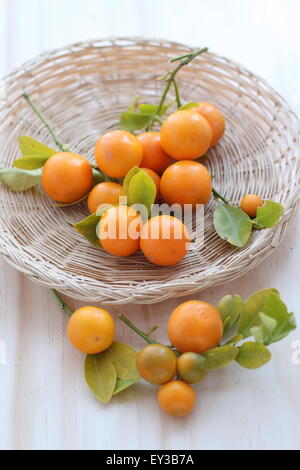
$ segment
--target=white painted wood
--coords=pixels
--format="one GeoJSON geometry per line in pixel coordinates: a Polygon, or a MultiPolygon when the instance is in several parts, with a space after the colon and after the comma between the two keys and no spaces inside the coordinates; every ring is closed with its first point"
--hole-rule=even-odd
{"type": "MultiPolygon", "coordinates": [[[[0,260],[0,339],[6,342],[7,364],[0,367],[0,449],[287,449],[300,449],[300,366],[292,363],[293,341],[300,340],[299,329],[283,342],[272,347],[273,361],[261,371],[247,372],[235,365],[224,371],[213,373],[205,383],[199,386],[199,402],[195,413],[185,420],[177,421],[161,414],[156,406],[154,389],[142,383],[118,397],[107,407],[98,403],[88,391],[82,378],[82,356],[71,348],[65,336],[66,319],[47,290],[35,285],[0,260]]],[[[179,0],[51,0],[0,0],[0,76],[4,75],[23,62],[42,51],[85,39],[115,35],[143,35],[149,37],[163,37],[195,45],[205,45],[242,63],[267,79],[300,111],[300,81],[299,30],[300,4],[298,0],[188,0],[184,3],[179,0]]],[[[227,293],[239,293],[244,297],[261,288],[278,287],[290,308],[299,314],[299,291],[300,223],[297,217],[281,247],[260,267],[238,280],[200,294],[198,298],[214,302],[227,293]]],[[[157,337],[163,339],[167,317],[179,300],[171,300],[155,306],[129,306],[111,309],[113,313],[125,313],[145,328],[158,323],[161,327],[157,337]]],[[[122,325],[118,325],[118,338],[139,347],[143,343],[122,325]]],[[[69,301],[74,308],[81,304],[69,301]]]]}

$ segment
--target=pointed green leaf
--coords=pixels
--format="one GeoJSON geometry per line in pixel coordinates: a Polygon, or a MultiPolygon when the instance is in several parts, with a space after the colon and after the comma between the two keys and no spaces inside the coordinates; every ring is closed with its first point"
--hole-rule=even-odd
{"type": "MultiPolygon", "coordinates": [[[[158,105],[140,104],[138,107],[140,113],[146,115],[151,116],[155,115],[158,109],[158,105]]],[[[173,102],[171,103],[163,106],[161,112],[160,110],[159,116],[163,116],[173,104],[173,102]]]]}
{"type": "Polygon", "coordinates": [[[187,103],[179,108],[179,110],[187,110],[192,109],[198,107],[199,107],[199,103],[194,102],[191,102],[187,103]]]}
{"type": "Polygon", "coordinates": [[[129,196],[129,188],[132,178],[142,171],[140,167],[135,166],[129,171],[124,180],[123,185],[123,191],[127,198],[128,205],[132,205],[131,204],[129,196]]]}
{"type": "Polygon", "coordinates": [[[254,294],[248,298],[244,305],[244,307],[240,317],[238,328],[238,333],[243,335],[246,338],[251,335],[251,328],[260,325],[261,321],[259,315],[263,310],[267,297],[271,294],[274,294],[279,297],[279,292],[275,289],[265,289],[267,290],[260,291],[254,294]]]}
{"type": "Polygon", "coordinates": [[[243,335],[236,335],[227,342],[226,345],[235,345],[237,344],[244,339],[243,335]]]}
{"type": "Polygon", "coordinates": [[[46,156],[28,155],[28,156],[17,159],[14,163],[14,167],[17,168],[27,170],[33,170],[41,168],[45,165],[46,161],[51,157],[46,156]]]}
{"type": "Polygon", "coordinates": [[[239,351],[237,347],[230,345],[225,345],[227,346],[222,346],[203,353],[203,356],[208,360],[207,367],[210,370],[215,370],[224,368],[234,361],[239,351]]]}
{"type": "Polygon", "coordinates": [[[75,229],[82,235],[91,243],[98,246],[100,245],[99,239],[97,233],[97,228],[101,218],[101,216],[97,214],[93,214],[88,217],[82,221],[72,226],[75,229]]]}
{"type": "Polygon", "coordinates": [[[137,105],[141,99],[142,98],[138,96],[134,98],[128,107],[127,112],[131,113],[135,113],[137,105]]]}
{"type": "Polygon", "coordinates": [[[237,247],[242,247],[246,245],[249,240],[252,230],[252,224],[250,219],[248,215],[243,212],[240,208],[231,206],[227,204],[219,203],[214,213],[214,226],[219,236],[224,240],[237,247]]]}
{"type": "Polygon", "coordinates": [[[117,379],[117,381],[115,389],[113,395],[116,395],[120,393],[129,388],[138,382],[141,379],[127,380],[117,379]]]}
{"type": "Polygon", "coordinates": [[[48,157],[48,158],[58,153],[58,151],[46,146],[38,141],[28,136],[22,136],[18,139],[19,143],[19,147],[23,156],[31,156],[44,157],[48,157]]]}
{"type": "Polygon", "coordinates": [[[104,403],[108,403],[110,401],[115,390],[117,379],[117,373],[115,368],[112,362],[103,355],[103,353],[96,355],[87,355],[85,362],[85,378],[88,385],[91,390],[95,395],[98,399],[104,403]]]}
{"type": "Polygon", "coordinates": [[[223,297],[219,303],[217,307],[220,312],[223,321],[224,329],[224,336],[228,331],[228,330],[234,326],[238,320],[243,309],[243,303],[241,297],[238,295],[228,295],[223,297]]]}
{"type": "Polygon", "coordinates": [[[114,342],[110,348],[105,351],[105,355],[113,364],[116,369],[117,373],[118,379],[127,380],[139,380],[140,377],[136,367],[137,352],[131,347],[126,344],[119,342],[114,342]]]}
{"type": "Polygon", "coordinates": [[[125,112],[121,114],[120,119],[119,126],[118,124],[119,129],[123,130],[130,131],[130,132],[143,129],[147,126],[149,122],[151,117],[148,115],[138,114],[125,112]]]}
{"type": "Polygon", "coordinates": [[[0,169],[0,182],[6,186],[12,191],[16,192],[20,192],[25,191],[32,188],[40,183],[42,173],[41,169],[38,169],[29,171],[16,168],[9,168],[5,169],[0,169]]]}
{"type": "Polygon", "coordinates": [[[253,222],[254,226],[260,229],[271,228],[275,226],[279,221],[284,211],[284,207],[281,204],[266,200],[263,206],[259,207],[258,206],[256,219],[253,222]]]}
{"type": "Polygon", "coordinates": [[[145,171],[141,170],[131,179],[129,186],[128,192],[129,198],[131,205],[143,205],[147,210],[150,215],[152,208],[156,198],[156,186],[153,180],[145,171]]]}
{"type": "Polygon", "coordinates": [[[243,367],[249,369],[256,369],[261,367],[267,363],[271,360],[271,353],[264,345],[252,342],[247,342],[249,343],[245,343],[240,347],[238,355],[236,359],[236,362],[243,367]]]}

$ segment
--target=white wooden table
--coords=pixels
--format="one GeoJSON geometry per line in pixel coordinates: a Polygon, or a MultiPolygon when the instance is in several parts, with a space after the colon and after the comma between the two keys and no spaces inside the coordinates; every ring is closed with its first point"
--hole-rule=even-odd
{"type": "MultiPolygon", "coordinates": [[[[178,421],[161,414],[157,406],[153,389],[142,383],[114,399],[110,406],[102,406],[89,392],[82,378],[82,356],[70,347],[65,335],[66,319],[57,306],[49,291],[34,284],[0,260],[0,339],[6,343],[6,365],[0,365],[0,449],[278,449],[300,449],[300,361],[292,361],[293,350],[300,338],[299,329],[283,342],[272,347],[273,361],[261,370],[250,372],[235,366],[213,374],[199,387],[199,401],[196,411],[187,419],[178,421]]],[[[187,0],[184,4],[179,0],[44,0],[0,0],[0,76],[43,50],[62,46],[68,43],[91,38],[115,35],[141,35],[149,37],[164,37],[197,46],[205,45],[242,63],[271,82],[300,113],[300,77],[299,32],[300,2],[295,0],[187,0]]],[[[261,288],[276,287],[300,321],[299,297],[300,223],[298,218],[291,225],[289,233],[275,254],[255,270],[236,281],[215,289],[209,289],[196,297],[215,303],[225,293],[239,293],[244,297],[261,288]]],[[[179,300],[170,300],[154,307],[128,305],[111,311],[126,314],[145,328],[158,323],[162,328],[157,338],[162,338],[167,317],[179,300]]],[[[119,324],[117,337],[138,347],[143,343],[119,324]]],[[[69,301],[74,308],[81,304],[69,301]]]]}

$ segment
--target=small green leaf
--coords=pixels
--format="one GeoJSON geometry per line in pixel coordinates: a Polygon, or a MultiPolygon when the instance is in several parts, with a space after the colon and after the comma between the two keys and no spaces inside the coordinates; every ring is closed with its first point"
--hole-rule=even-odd
{"type": "Polygon", "coordinates": [[[45,165],[46,161],[51,157],[46,156],[28,155],[29,156],[22,157],[14,161],[14,167],[17,168],[27,170],[33,170],[41,168],[45,165]]]}
{"type": "Polygon", "coordinates": [[[152,178],[144,171],[142,170],[132,177],[129,185],[128,192],[130,203],[132,205],[142,205],[147,208],[148,214],[150,214],[154,203],[156,198],[156,188],[155,184],[152,178]]]}
{"type": "Polygon", "coordinates": [[[249,240],[252,230],[252,224],[250,219],[248,215],[239,208],[231,206],[227,204],[219,203],[214,213],[214,226],[217,232],[222,239],[237,247],[242,247],[246,245],[249,240]]]}
{"type": "Polygon", "coordinates": [[[192,109],[198,107],[199,107],[199,103],[194,102],[191,102],[187,103],[179,108],[179,110],[187,110],[192,109]]]}
{"type": "Polygon", "coordinates": [[[223,321],[224,329],[224,335],[235,325],[238,320],[243,309],[243,303],[241,297],[238,295],[228,295],[223,297],[219,303],[217,307],[220,312],[223,321]]]}
{"type": "Polygon", "coordinates": [[[95,168],[93,168],[93,173],[94,183],[97,184],[101,183],[106,181],[106,177],[104,173],[99,170],[95,168]]]}
{"type": "Polygon", "coordinates": [[[227,345],[219,347],[206,352],[202,354],[208,360],[207,366],[209,370],[215,370],[224,368],[234,361],[239,351],[237,347],[231,345],[227,345]]]}
{"type": "Polygon", "coordinates": [[[96,214],[93,214],[88,217],[82,221],[72,226],[75,229],[82,235],[91,243],[98,246],[100,245],[100,242],[97,233],[97,227],[101,218],[101,216],[96,214]]]}
{"type": "Polygon", "coordinates": [[[151,117],[148,115],[146,115],[126,112],[121,114],[120,119],[119,125],[119,129],[129,131],[134,131],[143,129],[147,126],[149,122],[151,117]]]}
{"type": "Polygon", "coordinates": [[[127,112],[131,113],[135,113],[136,111],[137,104],[138,104],[141,99],[142,98],[138,96],[136,97],[135,97],[128,107],[127,112]]]}
{"type": "MultiPolygon", "coordinates": [[[[144,115],[152,116],[155,115],[158,109],[158,105],[140,104],[138,107],[139,112],[144,115]]],[[[173,104],[173,102],[171,103],[163,106],[162,109],[158,115],[161,116],[163,116],[173,104]]]]}
{"type": "Polygon", "coordinates": [[[104,352],[105,355],[113,364],[116,369],[118,379],[127,380],[139,380],[140,378],[139,374],[136,367],[137,352],[132,348],[126,344],[119,342],[114,342],[110,348],[104,352]]]}
{"type": "Polygon", "coordinates": [[[236,358],[236,362],[243,367],[249,369],[256,369],[261,367],[267,363],[271,360],[271,353],[264,345],[252,342],[247,342],[249,343],[245,343],[240,347],[238,355],[236,358]]]}
{"type": "Polygon", "coordinates": [[[29,171],[16,168],[9,168],[5,169],[0,169],[0,182],[6,186],[12,191],[16,192],[20,192],[25,191],[32,188],[40,183],[42,173],[41,169],[38,169],[29,171]]]}
{"type": "Polygon", "coordinates": [[[259,326],[261,322],[259,315],[263,310],[264,305],[267,298],[270,294],[274,294],[279,297],[279,292],[275,289],[266,289],[258,292],[249,297],[245,303],[243,311],[240,317],[238,328],[238,333],[243,335],[246,338],[252,335],[251,329],[256,326],[259,326]]]}
{"type": "Polygon", "coordinates": [[[236,335],[227,342],[226,345],[235,345],[237,344],[244,339],[243,335],[236,335]]]}
{"type": "Polygon", "coordinates": [[[253,222],[254,226],[260,229],[271,228],[275,226],[279,221],[284,211],[284,207],[281,204],[267,200],[262,207],[258,207],[256,219],[253,222]]]}
{"type": "Polygon", "coordinates": [[[117,373],[115,368],[112,362],[103,355],[103,353],[96,355],[87,355],[85,362],[85,378],[88,385],[91,390],[95,395],[98,399],[104,403],[108,403],[111,399],[116,387],[117,379],[117,373]]]}
{"type": "Polygon", "coordinates": [[[128,205],[132,205],[131,204],[129,196],[129,188],[132,178],[142,171],[140,167],[135,166],[129,171],[124,180],[123,185],[123,191],[127,198],[128,205]]]}
{"type": "Polygon", "coordinates": [[[22,136],[18,138],[19,143],[19,147],[23,156],[27,157],[28,156],[45,157],[49,157],[48,158],[58,153],[58,151],[46,146],[38,141],[28,136],[22,136]]]}
{"type": "Polygon", "coordinates": [[[117,379],[117,381],[115,389],[113,395],[116,395],[122,392],[135,384],[139,381],[139,379],[129,380],[127,380],[117,379]]]}

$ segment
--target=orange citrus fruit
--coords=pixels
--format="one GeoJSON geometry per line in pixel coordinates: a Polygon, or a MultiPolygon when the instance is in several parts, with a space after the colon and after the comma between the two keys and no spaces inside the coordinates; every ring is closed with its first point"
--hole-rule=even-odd
{"type": "Polygon", "coordinates": [[[112,182],[104,182],[96,185],[92,190],[89,195],[88,200],[88,209],[91,214],[96,213],[98,208],[105,205],[118,205],[120,202],[120,198],[123,193],[123,188],[120,184],[112,182]]]}

